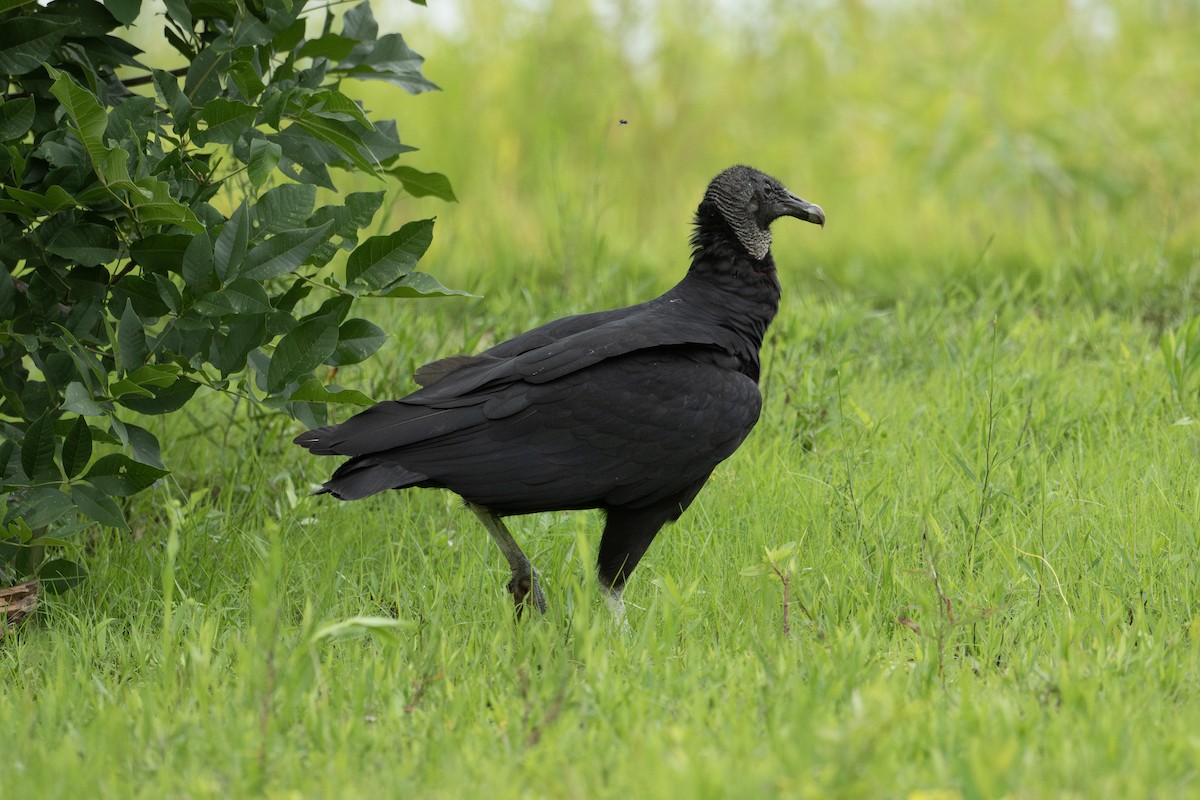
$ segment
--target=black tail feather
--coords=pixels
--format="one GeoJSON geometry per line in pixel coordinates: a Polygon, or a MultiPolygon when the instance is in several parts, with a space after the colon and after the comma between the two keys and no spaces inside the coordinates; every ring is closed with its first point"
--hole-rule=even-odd
{"type": "Polygon", "coordinates": [[[390,489],[401,489],[421,484],[428,480],[428,476],[408,470],[397,464],[383,461],[370,457],[358,457],[350,460],[341,465],[327,482],[314,494],[329,493],[341,500],[357,500],[390,489]]]}

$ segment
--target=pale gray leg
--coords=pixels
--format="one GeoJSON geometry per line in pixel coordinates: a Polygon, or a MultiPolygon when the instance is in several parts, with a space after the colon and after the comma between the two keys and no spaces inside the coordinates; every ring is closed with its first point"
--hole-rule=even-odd
{"type": "Polygon", "coordinates": [[[621,624],[625,619],[625,606],[622,596],[622,588],[602,587],[605,602],[615,621],[621,624]]]}
{"type": "Polygon", "coordinates": [[[612,616],[614,624],[622,631],[628,634],[631,630],[626,616],[625,604],[622,598],[622,588],[608,587],[602,587],[605,602],[612,616]]]}
{"type": "Polygon", "coordinates": [[[482,506],[467,501],[466,506],[478,517],[508,562],[512,573],[512,579],[507,587],[512,597],[518,613],[531,602],[539,612],[545,613],[547,605],[535,571],[530,562],[497,514],[482,506]]]}

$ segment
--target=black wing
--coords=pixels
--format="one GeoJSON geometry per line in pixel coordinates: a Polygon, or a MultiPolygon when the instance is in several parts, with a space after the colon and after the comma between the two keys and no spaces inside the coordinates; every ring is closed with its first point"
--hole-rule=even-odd
{"type": "Polygon", "coordinates": [[[310,450],[356,456],[336,472],[326,488],[341,497],[357,497],[385,489],[414,485],[447,487],[471,501],[502,513],[612,506],[638,508],[675,496],[700,482],[741,443],[758,418],[761,402],[756,383],[733,368],[735,359],[719,351],[691,346],[672,346],[638,350],[604,359],[542,383],[519,378],[498,385],[488,380],[486,390],[413,404],[410,398],[380,404],[338,426],[310,432],[322,441],[310,450]]]}

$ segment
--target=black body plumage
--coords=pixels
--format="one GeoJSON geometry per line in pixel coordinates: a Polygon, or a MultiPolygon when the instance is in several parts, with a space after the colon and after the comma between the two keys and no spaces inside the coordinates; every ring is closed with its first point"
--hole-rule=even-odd
{"type": "Polygon", "coordinates": [[[747,167],[733,167],[714,178],[696,214],[691,268],[681,282],[658,298],[626,308],[584,314],[554,321],[472,356],[454,356],[423,367],[414,377],[423,387],[399,400],[382,402],[340,424],[308,431],[294,440],[315,454],[349,456],[320,490],[349,501],[385,490],[418,487],[448,488],[495,516],[599,507],[608,515],[598,555],[602,586],[617,593],[663,524],[678,518],[696,496],[716,465],[733,453],[757,422],[761,406],[758,384],[762,339],[779,306],[780,287],[770,249],[769,223],[784,214],[824,224],[824,212],[787,192],[777,181],[747,167]]]}

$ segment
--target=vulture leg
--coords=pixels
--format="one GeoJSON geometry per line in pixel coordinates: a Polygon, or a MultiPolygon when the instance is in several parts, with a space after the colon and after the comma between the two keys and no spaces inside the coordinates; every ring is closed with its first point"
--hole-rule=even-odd
{"type": "Polygon", "coordinates": [[[625,603],[622,598],[622,588],[605,587],[602,589],[605,602],[612,616],[614,624],[621,630],[625,632],[630,632],[630,627],[626,615],[625,603]]]}
{"type": "Polygon", "coordinates": [[[512,596],[518,616],[530,601],[539,612],[545,613],[547,607],[546,600],[538,581],[536,572],[530,562],[508,530],[499,515],[484,507],[467,501],[467,506],[480,520],[508,562],[512,573],[512,578],[507,587],[512,596]]]}
{"type": "Polygon", "coordinates": [[[615,613],[618,607],[624,610],[621,595],[625,582],[643,556],[656,535],[666,522],[679,516],[680,512],[679,504],[659,508],[628,510],[609,508],[606,513],[607,518],[598,553],[598,571],[600,583],[605,592],[606,600],[615,613]]]}

